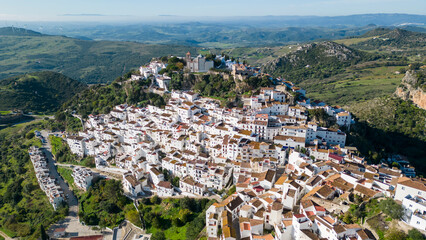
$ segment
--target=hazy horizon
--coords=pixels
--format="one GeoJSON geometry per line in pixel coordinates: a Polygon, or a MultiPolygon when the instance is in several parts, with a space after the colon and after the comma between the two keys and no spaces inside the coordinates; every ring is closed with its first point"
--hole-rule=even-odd
{"type": "MultiPolygon", "coordinates": [[[[157,23],[161,24],[166,23],[175,23],[179,24],[184,23],[194,23],[198,22],[203,23],[223,23],[228,22],[230,23],[235,22],[237,23],[242,21],[253,22],[271,21],[276,20],[281,22],[287,20],[294,21],[318,18],[331,18],[365,16],[381,15],[385,16],[400,15],[426,17],[425,14],[392,13],[391,13],[367,13],[363,14],[354,14],[329,16],[311,15],[273,15],[251,16],[228,16],[224,17],[210,16],[204,16],[200,17],[192,16],[168,15],[160,15],[141,18],[129,19],[132,16],[116,16],[111,20],[111,16],[90,14],[67,14],[63,15],[64,19],[60,20],[17,20],[1,19],[1,13],[0,16],[0,27],[10,26],[19,27],[24,27],[28,24],[56,25],[59,24],[71,25],[75,24],[92,25],[97,25],[101,24],[114,25],[150,24],[157,23]],[[79,20],[75,18],[80,17],[79,20]]],[[[410,24],[426,26],[426,22],[406,22],[410,24]]]]}
{"type": "Polygon", "coordinates": [[[380,13],[391,14],[395,13],[424,15],[426,11],[426,0],[408,0],[404,1],[392,0],[360,0],[356,1],[348,0],[306,0],[302,3],[285,0],[271,0],[261,3],[251,0],[235,0],[230,2],[221,0],[204,3],[192,0],[181,2],[169,0],[163,0],[161,5],[155,2],[142,2],[134,0],[125,0],[118,2],[111,0],[92,0],[58,1],[54,2],[45,0],[33,1],[27,0],[4,2],[0,11],[0,21],[7,21],[28,22],[32,21],[49,22],[122,22],[145,21],[156,21],[156,18],[162,18],[157,20],[162,21],[166,18],[185,19],[190,20],[216,18],[282,16],[340,16],[364,14],[375,14],[380,13]]]}

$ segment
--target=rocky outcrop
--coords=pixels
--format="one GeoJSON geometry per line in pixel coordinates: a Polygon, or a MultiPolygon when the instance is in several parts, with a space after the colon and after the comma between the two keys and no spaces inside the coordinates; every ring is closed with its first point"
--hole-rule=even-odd
{"type": "Polygon", "coordinates": [[[404,100],[410,100],[416,105],[421,108],[426,110],[426,93],[423,89],[421,84],[417,82],[420,81],[416,75],[416,71],[407,71],[403,79],[402,80],[401,84],[396,90],[395,94],[399,97],[404,100]]]}

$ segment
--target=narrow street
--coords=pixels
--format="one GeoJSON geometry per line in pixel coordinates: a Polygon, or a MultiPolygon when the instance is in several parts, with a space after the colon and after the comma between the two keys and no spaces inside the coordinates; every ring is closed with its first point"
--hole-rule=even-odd
{"type": "MultiPolygon", "coordinates": [[[[79,222],[78,215],[79,208],[78,205],[78,200],[70,189],[68,185],[60,175],[57,171],[55,164],[56,162],[53,158],[51,151],[51,146],[48,137],[48,132],[43,130],[41,133],[43,137],[48,141],[42,145],[43,149],[46,156],[48,163],[49,171],[52,177],[56,179],[60,185],[64,193],[67,198],[67,203],[69,206],[69,213],[66,218],[51,226],[48,231],[49,236],[53,237],[54,230],[58,228],[65,228],[68,237],[79,236],[83,236],[105,234],[105,232],[95,231],[91,229],[91,227],[83,225],[79,222]]],[[[109,233],[108,239],[112,238],[112,233],[109,233]]]]}

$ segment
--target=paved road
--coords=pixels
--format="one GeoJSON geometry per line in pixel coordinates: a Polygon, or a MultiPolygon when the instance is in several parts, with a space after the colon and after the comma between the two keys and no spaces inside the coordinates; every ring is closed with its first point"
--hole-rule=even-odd
{"type": "MultiPolygon", "coordinates": [[[[42,136],[47,140],[47,143],[43,144],[43,150],[46,155],[48,162],[49,171],[51,175],[56,178],[62,189],[65,195],[68,196],[67,202],[69,206],[69,214],[66,218],[51,226],[47,233],[51,236],[53,236],[54,229],[59,228],[65,228],[68,236],[83,236],[103,234],[99,231],[93,231],[90,227],[82,225],[79,221],[78,216],[78,200],[65,182],[63,178],[58,174],[55,164],[56,162],[53,158],[51,151],[51,147],[50,143],[48,139],[48,131],[41,131],[42,136]]],[[[110,234],[109,240],[113,236],[110,234]]]]}

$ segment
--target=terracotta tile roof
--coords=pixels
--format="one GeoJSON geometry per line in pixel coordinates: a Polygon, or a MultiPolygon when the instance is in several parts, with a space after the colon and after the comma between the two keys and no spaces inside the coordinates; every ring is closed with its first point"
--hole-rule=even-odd
{"type": "Polygon", "coordinates": [[[243,202],[243,200],[238,196],[235,198],[227,205],[230,210],[231,211],[232,211],[242,204],[243,202]]]}
{"type": "Polygon", "coordinates": [[[264,240],[274,240],[274,238],[272,234],[268,234],[266,235],[259,236],[257,235],[253,235],[253,239],[264,240]]]}
{"type": "Polygon", "coordinates": [[[278,202],[274,202],[272,205],[272,210],[277,211],[282,211],[283,207],[283,206],[282,204],[278,202]]]}
{"type": "Polygon", "coordinates": [[[254,219],[250,219],[250,222],[251,226],[263,225],[263,220],[254,219]]]}
{"type": "Polygon", "coordinates": [[[157,185],[157,186],[169,189],[173,188],[172,187],[171,183],[167,181],[160,181],[157,185]]]}
{"type": "Polygon", "coordinates": [[[373,190],[359,184],[355,187],[355,191],[356,191],[371,198],[372,197],[374,197],[377,193],[377,192],[373,190]]]}
{"type": "Polygon", "coordinates": [[[373,239],[375,240],[375,237],[374,236],[369,230],[365,229],[366,230],[363,229],[359,230],[358,229],[357,233],[360,239],[363,240],[373,239]]]}
{"type": "Polygon", "coordinates": [[[423,191],[426,191],[426,182],[422,181],[423,180],[414,181],[410,179],[405,177],[401,177],[400,179],[399,177],[398,184],[399,184],[413,188],[423,191]]]}
{"type": "Polygon", "coordinates": [[[346,231],[345,227],[339,224],[337,225],[336,225],[333,227],[334,231],[338,234],[343,232],[346,231]]]}
{"type": "Polygon", "coordinates": [[[326,198],[331,195],[334,191],[332,188],[327,185],[323,185],[319,190],[318,188],[317,194],[318,194],[322,197],[326,198]]]}
{"type": "Polygon", "coordinates": [[[317,236],[319,235],[317,235],[311,231],[307,229],[302,229],[304,230],[301,230],[309,239],[314,240],[319,240],[321,239],[317,236]]]}

